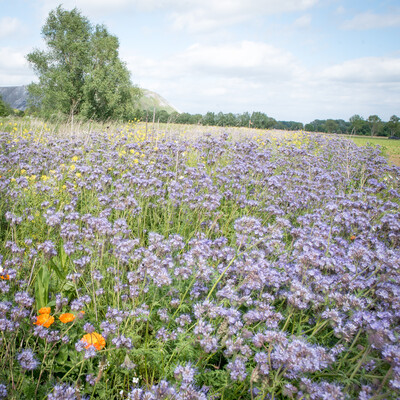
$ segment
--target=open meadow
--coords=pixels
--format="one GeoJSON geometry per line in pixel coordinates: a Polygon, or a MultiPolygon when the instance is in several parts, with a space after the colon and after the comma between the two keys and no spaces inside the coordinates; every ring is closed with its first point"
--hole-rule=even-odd
{"type": "Polygon", "coordinates": [[[400,168],[389,163],[376,146],[359,147],[349,139],[300,132],[294,133],[218,128],[173,126],[132,122],[124,126],[90,125],[63,128],[34,121],[11,122],[4,120],[0,132],[0,399],[128,399],[132,400],[185,399],[376,399],[396,399],[400,398],[400,168]]]}
{"type": "Polygon", "coordinates": [[[382,150],[383,155],[387,157],[389,162],[394,164],[400,167],[400,140],[390,139],[382,137],[374,137],[360,136],[356,137],[352,135],[349,139],[359,146],[380,146],[382,150]]]}

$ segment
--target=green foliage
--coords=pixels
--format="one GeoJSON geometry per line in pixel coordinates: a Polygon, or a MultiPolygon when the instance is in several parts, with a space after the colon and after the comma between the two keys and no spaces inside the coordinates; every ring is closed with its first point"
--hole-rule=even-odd
{"type": "Polygon", "coordinates": [[[274,125],[274,119],[270,118],[265,114],[261,112],[253,112],[251,116],[251,121],[252,127],[262,129],[269,129],[273,127],[274,125]]]}
{"type": "Polygon", "coordinates": [[[56,10],[51,11],[42,30],[42,35],[47,47],[46,51],[37,49],[27,55],[27,59],[39,78],[39,83],[33,83],[28,86],[30,107],[45,116],[60,112],[72,118],[80,114],[87,118],[98,120],[129,118],[133,112],[132,95],[132,88],[129,73],[124,63],[119,60],[118,53],[119,43],[116,37],[108,33],[107,29],[101,25],[94,26],[75,8],[71,11],[64,10],[60,5],[56,10]]]}
{"type": "Polygon", "coordinates": [[[390,136],[395,137],[400,137],[400,119],[398,116],[394,115],[393,115],[387,123],[386,125],[388,128],[390,132],[390,136]]]}
{"type": "Polygon", "coordinates": [[[39,271],[35,283],[35,297],[37,308],[39,309],[46,306],[48,301],[49,295],[50,273],[46,265],[43,265],[39,271]]]}
{"type": "Polygon", "coordinates": [[[370,126],[371,137],[372,136],[377,136],[382,131],[383,127],[382,120],[376,115],[372,115],[368,117],[368,122],[370,126]]]}
{"type": "Polygon", "coordinates": [[[337,132],[337,131],[339,127],[338,123],[334,120],[333,119],[329,119],[326,121],[325,128],[329,133],[333,133],[337,132]]]}
{"type": "Polygon", "coordinates": [[[0,117],[8,116],[8,115],[12,114],[12,110],[13,111],[9,105],[3,101],[1,94],[0,96],[0,117]]]}

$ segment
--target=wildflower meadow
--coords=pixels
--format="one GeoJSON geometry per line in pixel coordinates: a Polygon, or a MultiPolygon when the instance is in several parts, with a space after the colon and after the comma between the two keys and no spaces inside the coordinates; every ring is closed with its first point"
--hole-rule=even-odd
{"type": "Polygon", "coordinates": [[[128,399],[132,400],[249,399],[398,399],[400,395],[400,169],[388,163],[377,147],[358,147],[349,140],[302,133],[277,137],[259,134],[253,137],[232,138],[229,134],[200,135],[194,138],[157,134],[149,138],[132,124],[126,129],[82,135],[57,135],[45,130],[4,129],[0,136],[0,399],[128,399]]]}

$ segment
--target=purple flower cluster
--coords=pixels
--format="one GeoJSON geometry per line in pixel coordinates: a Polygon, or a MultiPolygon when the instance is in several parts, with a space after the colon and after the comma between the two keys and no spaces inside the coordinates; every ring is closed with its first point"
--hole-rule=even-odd
{"type": "MultiPolygon", "coordinates": [[[[165,380],[161,380],[158,384],[154,385],[149,389],[134,387],[128,394],[128,400],[183,400],[187,399],[198,400],[207,400],[207,389],[205,388],[198,389],[192,383],[182,384],[179,388],[165,380]]],[[[181,378],[182,373],[178,374],[181,378]]]]}
{"type": "MultiPolygon", "coordinates": [[[[300,146],[289,139],[263,145],[254,140],[230,141],[226,136],[158,142],[156,152],[152,141],[133,142],[128,134],[121,133],[113,139],[106,135],[93,135],[86,140],[47,138],[47,145],[27,140],[14,143],[8,134],[1,134],[0,196],[5,200],[0,206],[7,225],[7,239],[0,249],[0,291],[6,298],[0,302],[0,332],[11,336],[31,315],[35,300],[30,291],[39,267],[45,263],[54,267],[48,301],[56,305],[57,312],[87,310],[89,320],[81,323],[82,332],[100,332],[116,354],[129,356],[143,369],[154,363],[150,376],[158,376],[161,370],[167,378],[150,387],[135,387],[127,394],[129,399],[206,398],[206,390],[196,388],[195,381],[215,385],[209,367],[225,372],[225,381],[234,387],[250,387],[266,396],[266,382],[275,382],[278,390],[290,397],[317,399],[345,399],[345,380],[356,381],[366,397],[370,389],[399,394],[400,280],[400,169],[389,165],[374,148],[361,149],[344,140],[305,135],[300,146]],[[35,209],[27,196],[33,192],[41,209],[35,209]],[[142,348],[150,354],[143,367],[142,348]],[[319,374],[337,377],[327,381],[318,378],[319,374]],[[159,364],[170,359],[174,367],[159,364]],[[389,374],[376,382],[383,370],[389,374]],[[28,170],[26,177],[19,171],[28,170]]],[[[38,364],[30,348],[20,350],[16,358],[23,369],[34,369],[38,364]]],[[[36,338],[55,343],[61,339],[59,331],[38,327],[33,331],[36,338]]],[[[75,398],[76,388],[58,384],[48,398],[75,398]]],[[[97,351],[91,345],[82,356],[92,362],[97,351]]],[[[78,340],[75,350],[82,351],[85,346],[78,340]]]]}
{"type": "Polygon", "coordinates": [[[48,394],[47,399],[48,400],[74,400],[78,399],[77,393],[77,389],[74,387],[70,385],[66,384],[59,384],[54,386],[53,391],[48,394]]]}
{"type": "Polygon", "coordinates": [[[37,368],[40,363],[39,362],[36,358],[35,355],[32,350],[28,349],[24,349],[17,355],[17,359],[22,368],[26,370],[33,370],[37,368]]]}

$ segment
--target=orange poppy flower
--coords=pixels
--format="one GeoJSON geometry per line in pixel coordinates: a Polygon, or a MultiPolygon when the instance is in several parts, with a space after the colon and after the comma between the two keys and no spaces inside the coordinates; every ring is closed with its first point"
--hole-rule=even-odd
{"type": "Polygon", "coordinates": [[[93,332],[94,333],[89,333],[84,335],[81,340],[82,342],[86,343],[86,344],[85,348],[89,348],[92,344],[97,350],[100,350],[105,347],[106,343],[105,339],[99,333],[93,332]]]}
{"type": "Polygon", "coordinates": [[[38,316],[36,322],[33,323],[36,325],[41,325],[47,328],[51,326],[54,322],[54,317],[49,314],[45,313],[38,316]]]}
{"type": "Polygon", "coordinates": [[[0,272],[0,278],[4,280],[9,280],[10,278],[11,277],[7,274],[3,275],[5,274],[2,274],[1,273],[3,273],[4,270],[2,266],[0,266],[0,272]]]}
{"type": "Polygon", "coordinates": [[[74,314],[70,313],[64,313],[60,315],[59,319],[62,323],[66,323],[74,321],[75,317],[76,318],[74,314]]]}
{"type": "Polygon", "coordinates": [[[38,313],[41,314],[50,314],[51,310],[51,308],[49,307],[43,307],[39,309],[38,313]]]}
{"type": "Polygon", "coordinates": [[[350,238],[350,240],[355,240],[356,238],[355,234],[354,236],[353,234],[350,238]]]}

